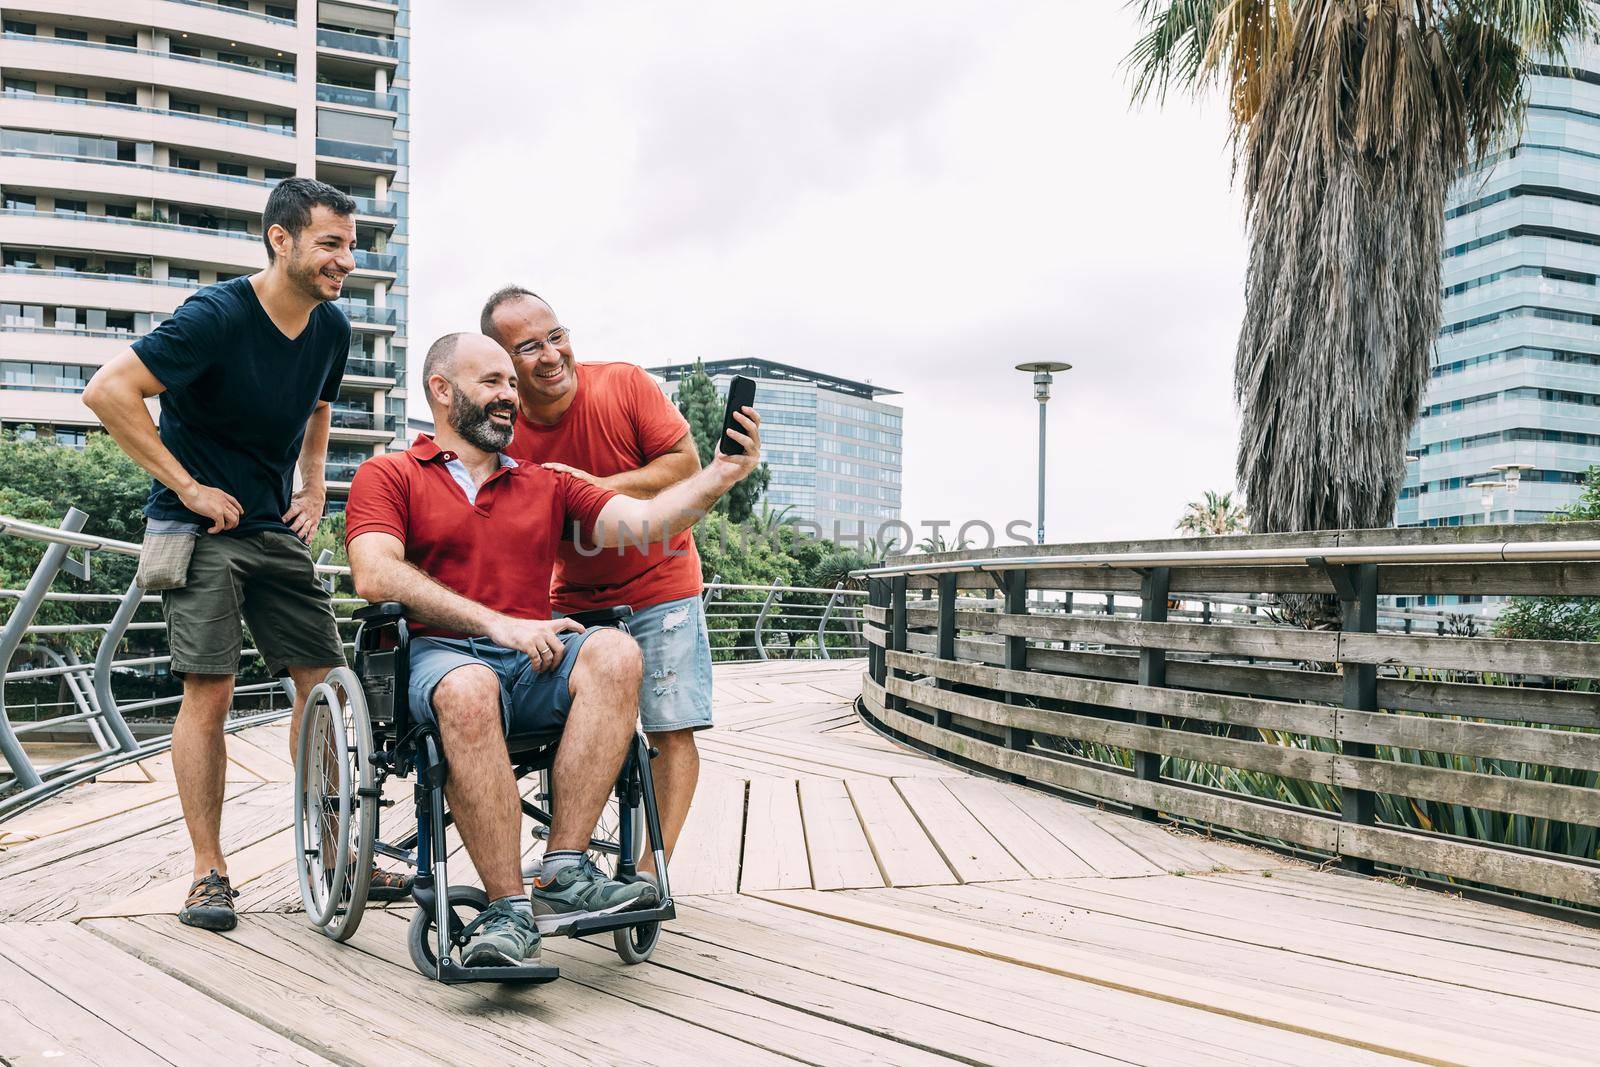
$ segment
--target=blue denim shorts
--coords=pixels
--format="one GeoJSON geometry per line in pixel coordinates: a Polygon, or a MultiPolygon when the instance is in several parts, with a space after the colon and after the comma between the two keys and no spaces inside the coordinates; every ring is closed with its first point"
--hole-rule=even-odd
{"type": "Polygon", "coordinates": [[[639,701],[641,727],[648,733],[706,729],[712,725],[713,694],[711,657],[702,600],[697,595],[640,609],[628,622],[628,629],[642,652],[643,670],[639,701]]]}
{"type": "Polygon", "coordinates": [[[412,715],[419,720],[438,722],[432,702],[433,692],[448,673],[467,664],[486,664],[499,679],[501,712],[508,746],[512,751],[549,744],[560,736],[573,701],[568,683],[586,633],[560,633],[565,655],[554,671],[537,672],[526,653],[500,646],[485,638],[414,638],[410,644],[409,704],[412,715]]]}

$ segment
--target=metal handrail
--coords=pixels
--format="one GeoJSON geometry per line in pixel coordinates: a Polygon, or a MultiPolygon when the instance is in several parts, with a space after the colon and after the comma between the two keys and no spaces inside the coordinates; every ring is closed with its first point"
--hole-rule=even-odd
{"type": "Polygon", "coordinates": [[[1127,569],[1157,567],[1242,566],[1308,566],[1320,561],[1330,564],[1359,563],[1403,563],[1422,564],[1557,561],[1600,561],[1600,540],[1521,542],[1510,541],[1452,545],[1312,546],[1231,550],[1210,550],[991,557],[894,564],[851,572],[857,578],[878,578],[904,575],[1048,569],[1127,569]]]}

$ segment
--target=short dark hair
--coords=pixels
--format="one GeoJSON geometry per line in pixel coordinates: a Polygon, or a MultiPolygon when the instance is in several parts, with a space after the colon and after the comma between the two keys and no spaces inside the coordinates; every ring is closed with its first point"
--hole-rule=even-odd
{"type": "Polygon", "coordinates": [[[281,226],[294,239],[310,224],[312,208],[319,205],[326,207],[338,216],[346,217],[355,213],[357,205],[353,198],[332,186],[311,178],[293,177],[279,182],[271,192],[263,214],[263,241],[266,246],[269,262],[276,257],[267,234],[274,225],[281,226]]]}
{"type": "Polygon", "coordinates": [[[512,301],[527,298],[537,300],[549,307],[549,302],[530,290],[516,285],[507,285],[493,292],[485,303],[480,315],[480,331],[492,339],[499,340],[493,321],[494,312],[501,306],[512,301]]]}
{"type": "Polygon", "coordinates": [[[423,367],[423,388],[426,395],[428,380],[437,373],[448,378],[452,369],[457,348],[462,338],[472,336],[469,332],[459,331],[441,336],[428,348],[423,367]]]}

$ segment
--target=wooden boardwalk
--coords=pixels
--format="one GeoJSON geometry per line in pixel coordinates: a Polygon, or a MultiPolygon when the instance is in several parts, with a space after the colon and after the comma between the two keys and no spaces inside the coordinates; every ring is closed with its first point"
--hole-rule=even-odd
{"type": "MultiPolygon", "coordinates": [[[[286,726],[264,727],[233,737],[224,839],[246,916],[229,936],[193,931],[172,918],[188,881],[185,835],[166,757],[109,774],[0,826],[0,1064],[322,1064],[694,1063],[1242,1064],[1594,1064],[1600,1044],[1600,935],[1581,928],[1428,892],[1321,871],[1268,853],[1152,826],[965,774],[894,746],[861,726],[850,709],[862,665],[786,662],[717,667],[718,729],[702,735],[703,781],[672,874],[680,910],[650,965],[624,968],[606,943],[547,940],[544,955],[562,966],[562,981],[529,989],[438,986],[415,973],[403,943],[410,906],[371,910],[352,944],[337,946],[306,925],[293,887],[286,726]]],[[[471,872],[464,856],[451,868],[458,883],[471,872]]]]}

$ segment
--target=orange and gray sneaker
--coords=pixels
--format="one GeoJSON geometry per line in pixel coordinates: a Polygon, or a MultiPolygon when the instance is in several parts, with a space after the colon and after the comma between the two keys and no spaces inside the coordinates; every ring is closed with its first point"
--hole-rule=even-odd
{"type": "Polygon", "coordinates": [[[228,877],[214,869],[193,883],[184,906],[178,917],[180,922],[198,928],[220,932],[232,930],[237,925],[237,914],[233,903],[239,892],[231,887],[228,877]]]}

